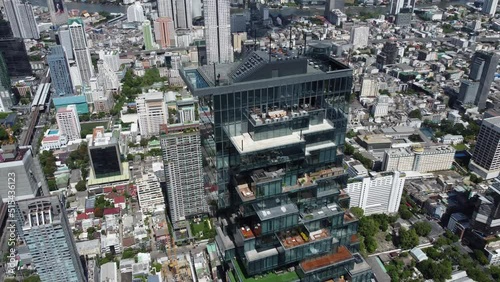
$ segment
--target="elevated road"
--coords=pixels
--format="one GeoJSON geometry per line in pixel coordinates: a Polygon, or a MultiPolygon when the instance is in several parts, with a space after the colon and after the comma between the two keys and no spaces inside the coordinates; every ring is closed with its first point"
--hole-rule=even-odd
{"type": "MultiPolygon", "coordinates": [[[[369,43],[377,44],[378,43],[384,43],[392,40],[398,42],[430,42],[434,41],[445,42],[451,41],[454,37],[437,37],[435,38],[428,37],[424,38],[411,38],[399,39],[401,38],[395,39],[384,39],[370,40],[369,43]]],[[[495,43],[500,42],[500,37],[477,37],[476,40],[478,42],[490,42],[495,43]]]]}

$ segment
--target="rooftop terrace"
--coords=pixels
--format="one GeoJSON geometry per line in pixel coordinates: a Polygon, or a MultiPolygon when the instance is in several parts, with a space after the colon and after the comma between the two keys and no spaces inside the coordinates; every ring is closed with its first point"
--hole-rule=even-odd
{"type": "Polygon", "coordinates": [[[332,265],[336,264],[353,259],[353,256],[345,246],[340,246],[337,251],[337,252],[316,258],[305,261],[299,264],[299,265],[305,273],[309,272],[332,265]]]}
{"type": "Polygon", "coordinates": [[[318,230],[313,232],[308,232],[304,227],[301,227],[281,232],[277,235],[283,247],[286,249],[297,247],[313,241],[318,240],[324,239],[330,237],[330,233],[326,228],[318,230]]]}

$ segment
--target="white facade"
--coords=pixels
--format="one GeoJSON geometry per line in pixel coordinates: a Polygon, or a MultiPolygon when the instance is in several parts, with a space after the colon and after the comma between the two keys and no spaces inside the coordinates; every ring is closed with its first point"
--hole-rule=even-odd
{"type": "Polygon", "coordinates": [[[98,71],[99,79],[98,79],[100,83],[104,89],[104,91],[118,91],[120,88],[120,81],[117,74],[111,68],[105,61],[102,61],[98,62],[98,71]]]}
{"type": "Polygon", "coordinates": [[[384,155],[384,160],[383,169],[386,171],[417,171],[423,173],[450,169],[454,160],[455,150],[452,146],[436,146],[435,147],[421,148],[420,147],[391,149],[387,150],[384,155]]]}
{"type": "Polygon", "coordinates": [[[80,135],[81,129],[78,114],[75,105],[70,105],[65,108],[61,108],[57,111],[56,118],[59,130],[61,135],[63,134],[66,135],[68,141],[77,140],[75,139],[80,139],[80,135]]]}
{"type": "Polygon", "coordinates": [[[230,5],[229,0],[204,0],[203,3],[204,10],[205,28],[206,47],[207,55],[207,64],[218,63],[228,63],[233,61],[233,51],[231,45],[230,11],[230,5]]]}
{"type": "Polygon", "coordinates": [[[18,0],[5,0],[4,2],[5,12],[9,21],[14,37],[26,39],[40,39],[39,30],[35,18],[32,5],[29,3],[22,3],[18,0]]]}
{"type": "Polygon", "coordinates": [[[127,21],[130,22],[141,22],[141,23],[145,21],[144,10],[140,2],[135,2],[134,4],[129,6],[127,9],[127,21]]]}
{"type": "Polygon", "coordinates": [[[119,70],[120,66],[119,52],[115,50],[116,51],[107,51],[101,50],[99,53],[99,58],[105,62],[110,68],[113,72],[117,72],[119,70]]]}
{"type": "Polygon", "coordinates": [[[366,177],[354,180],[353,182],[347,184],[346,192],[350,195],[350,207],[359,207],[363,209],[366,215],[378,213],[394,213],[398,211],[405,181],[405,176],[396,170],[394,173],[384,173],[370,177],[366,177]]]}
{"type": "Polygon", "coordinates": [[[488,259],[490,265],[499,265],[500,263],[500,242],[498,241],[490,243],[489,244],[485,246],[484,250],[486,251],[488,259]]]}
{"type": "Polygon", "coordinates": [[[361,89],[360,98],[371,97],[375,97],[379,96],[379,87],[377,79],[368,77],[363,77],[361,84],[361,89]]]}
{"type": "Polygon", "coordinates": [[[100,281],[107,282],[118,282],[118,274],[116,264],[115,262],[109,262],[105,264],[104,263],[101,267],[100,276],[100,281]]]}
{"type": "Polygon", "coordinates": [[[354,27],[351,32],[351,42],[353,46],[353,49],[364,48],[368,46],[369,31],[369,27],[367,26],[363,26],[361,27],[354,27]]]}
{"type": "Polygon", "coordinates": [[[388,115],[389,111],[389,97],[385,96],[379,96],[377,100],[377,103],[373,106],[372,111],[372,113],[375,118],[380,117],[384,117],[388,115]]]}
{"type": "Polygon", "coordinates": [[[69,27],[72,45],[74,54],[82,83],[89,83],[90,78],[94,76],[94,68],[92,64],[90,53],[88,48],[84,26],[74,21],[69,27]]]}
{"type": "Polygon", "coordinates": [[[111,234],[103,235],[101,237],[101,254],[110,253],[113,247],[116,254],[120,254],[122,252],[122,248],[121,241],[116,233],[109,233],[111,234]]]}
{"type": "Polygon", "coordinates": [[[0,112],[8,112],[12,106],[13,105],[12,100],[11,93],[7,90],[0,90],[0,112]]]}
{"type": "Polygon", "coordinates": [[[448,145],[453,144],[451,145],[459,144],[464,142],[464,137],[461,135],[454,135],[448,134],[442,137],[442,143],[448,145]]]}
{"type": "Polygon", "coordinates": [[[54,134],[47,134],[51,131],[49,128],[45,134],[44,138],[43,138],[40,146],[40,150],[55,150],[59,149],[64,146],[68,144],[68,140],[66,135],[54,134]]]}
{"type": "Polygon", "coordinates": [[[155,210],[160,209],[165,210],[165,203],[163,194],[160,185],[158,178],[152,173],[144,174],[143,177],[137,181],[137,189],[139,204],[142,210],[148,212],[152,212],[155,210]]]}
{"type": "Polygon", "coordinates": [[[142,137],[147,138],[159,135],[160,131],[160,125],[167,124],[167,118],[168,114],[167,107],[165,102],[163,93],[159,92],[150,93],[139,95],[136,99],[140,131],[142,137]]]}

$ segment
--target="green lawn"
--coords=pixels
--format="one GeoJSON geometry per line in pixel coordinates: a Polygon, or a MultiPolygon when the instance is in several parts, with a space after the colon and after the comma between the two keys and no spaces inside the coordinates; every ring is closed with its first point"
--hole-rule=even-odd
{"type": "Polygon", "coordinates": [[[465,143],[462,143],[458,144],[452,146],[458,151],[468,150],[466,149],[468,149],[467,145],[463,144],[465,143]]]}
{"type": "Polygon", "coordinates": [[[204,218],[203,220],[198,223],[196,223],[192,220],[190,221],[191,229],[193,236],[199,239],[207,239],[214,238],[215,236],[215,229],[213,224],[209,218],[204,218]],[[202,232],[203,236],[200,236],[202,232]]]}
{"type": "Polygon", "coordinates": [[[84,122],[86,123],[81,123],[81,131],[87,130],[94,130],[92,129],[98,126],[104,126],[106,130],[109,122],[84,122]]]}
{"type": "Polygon", "coordinates": [[[295,271],[290,272],[286,271],[284,273],[280,274],[276,274],[272,272],[261,277],[259,278],[256,277],[246,278],[243,273],[241,269],[238,261],[234,260],[233,259],[234,265],[235,267],[239,277],[245,282],[292,282],[297,281],[300,279],[295,271]]]}

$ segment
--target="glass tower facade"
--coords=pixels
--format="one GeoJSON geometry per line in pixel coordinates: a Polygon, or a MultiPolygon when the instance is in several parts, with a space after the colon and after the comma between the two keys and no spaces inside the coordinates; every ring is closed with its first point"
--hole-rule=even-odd
{"type": "MultiPolygon", "coordinates": [[[[352,86],[352,69],[315,50],[314,58],[284,50],[269,53],[258,51],[251,54],[241,63],[205,66],[196,69],[184,70],[182,74],[190,89],[200,100],[203,142],[210,162],[214,164],[218,191],[218,207],[221,215],[216,240],[222,259],[227,264],[229,278],[237,276],[242,279],[280,269],[294,270],[287,279],[306,281],[321,281],[348,275],[356,276],[359,281],[361,276],[351,273],[357,263],[355,257],[359,244],[357,237],[357,220],[347,209],[350,199],[341,190],[347,178],[342,165],[343,152],[347,121],[348,104],[352,86]]],[[[369,268],[363,275],[370,277],[369,268]]]]}

